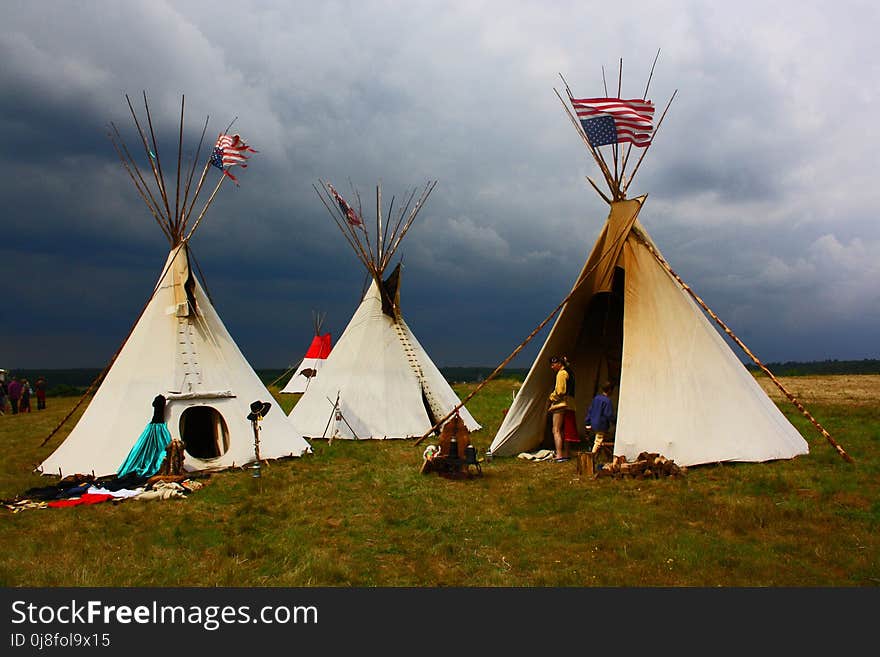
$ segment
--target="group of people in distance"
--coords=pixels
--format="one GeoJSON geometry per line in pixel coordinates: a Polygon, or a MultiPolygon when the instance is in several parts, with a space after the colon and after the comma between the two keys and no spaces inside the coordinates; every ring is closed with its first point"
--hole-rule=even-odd
{"type": "MultiPolygon", "coordinates": [[[[580,442],[577,425],[575,398],[575,379],[568,359],[564,356],[551,356],[550,367],[555,373],[555,386],[548,399],[548,411],[551,415],[552,429],[555,451],[555,462],[569,461],[569,444],[580,442]]],[[[592,432],[594,439],[592,451],[595,454],[606,440],[616,417],[610,396],[614,385],[609,381],[605,381],[593,399],[584,421],[585,430],[588,437],[592,432]]]]}
{"type": "Polygon", "coordinates": [[[31,397],[35,396],[37,400],[37,410],[42,410],[46,408],[46,394],[47,384],[45,379],[41,376],[32,385],[27,378],[20,378],[12,375],[8,383],[4,374],[0,378],[0,415],[5,415],[9,410],[12,414],[27,413],[31,412],[31,397]]]}

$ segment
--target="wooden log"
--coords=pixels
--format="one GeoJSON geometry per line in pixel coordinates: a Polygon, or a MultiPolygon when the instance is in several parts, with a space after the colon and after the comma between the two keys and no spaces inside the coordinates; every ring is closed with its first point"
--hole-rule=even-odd
{"type": "Polygon", "coordinates": [[[591,452],[580,452],[577,454],[576,469],[577,474],[592,478],[596,472],[595,467],[594,454],[591,452]]]}

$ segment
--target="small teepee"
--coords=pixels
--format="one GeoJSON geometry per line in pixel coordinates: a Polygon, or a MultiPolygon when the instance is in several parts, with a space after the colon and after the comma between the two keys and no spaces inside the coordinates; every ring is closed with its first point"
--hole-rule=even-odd
{"type": "MultiPolygon", "coordinates": [[[[64,442],[38,467],[43,474],[65,476],[78,473],[100,476],[115,474],[150,419],[151,400],[158,395],[166,397],[165,419],[172,438],[180,439],[185,447],[184,469],[194,471],[240,466],[255,461],[255,429],[248,417],[253,402],[273,399],[231,337],[194,272],[190,240],[225,179],[236,180],[228,170],[231,165],[246,166],[248,147],[238,136],[220,135],[190,197],[191,186],[207,126],[207,120],[187,178],[181,170],[184,106],[182,99],[176,188],[166,186],[146,95],[144,102],[149,129],[146,134],[129,99],[129,107],[146,154],[147,171],[141,172],[113,123],[110,138],[138,192],[169,241],[170,251],[154,288],[128,337],[93,386],[101,384],[82,416],[64,442]],[[193,221],[194,207],[212,164],[223,171],[215,189],[193,221]]],[[[302,455],[312,449],[280,407],[266,414],[259,428],[259,452],[261,460],[302,455]]],[[[71,415],[67,416],[43,443],[47,442],[71,415]]]]}
{"type": "MultiPolygon", "coordinates": [[[[357,211],[345,201],[332,185],[323,183],[318,193],[336,224],[369,274],[371,282],[359,306],[320,371],[289,414],[291,419],[307,438],[385,439],[390,438],[410,438],[422,435],[460,402],[457,396],[404,321],[400,304],[401,264],[397,264],[389,275],[385,274],[399,246],[436,183],[428,183],[413,206],[415,189],[394,219],[390,215],[395,202],[392,197],[386,222],[382,215],[381,189],[377,187],[375,234],[371,237],[359,206],[357,211]]],[[[471,431],[481,427],[463,407],[459,413],[471,431]]]]}
{"type": "Polygon", "coordinates": [[[508,456],[552,444],[546,403],[554,381],[548,358],[563,354],[571,361],[576,383],[577,418],[582,438],[587,408],[602,383],[609,380],[614,386],[612,398],[617,414],[613,453],[633,461],[641,452],[658,453],[683,466],[726,461],[758,462],[792,458],[809,452],[807,442],[776,406],[707,318],[708,314],[769,376],[848,460],[843,450],[669,266],[639,220],[646,196],[628,199],[625,194],[656,132],[653,122],[654,106],[647,98],[647,89],[641,99],[609,98],[576,99],[570,93],[564,105],[574,126],[598,165],[611,193],[609,197],[588,177],[589,182],[610,206],[609,216],[572,289],[559,306],[557,318],[488,450],[491,455],[508,456]],[[625,169],[633,146],[645,148],[628,177],[625,169]],[[600,146],[610,146],[610,152],[603,156],[600,146]]]}
{"type": "Polygon", "coordinates": [[[313,313],[314,329],[314,336],[303,358],[292,377],[280,392],[291,394],[300,394],[305,393],[313,379],[317,376],[330,353],[332,348],[332,338],[330,332],[321,334],[325,314],[313,313]]]}

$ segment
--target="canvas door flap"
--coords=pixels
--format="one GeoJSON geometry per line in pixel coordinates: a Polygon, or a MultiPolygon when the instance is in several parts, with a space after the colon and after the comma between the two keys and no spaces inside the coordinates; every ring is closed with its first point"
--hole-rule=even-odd
{"type": "Polygon", "coordinates": [[[185,317],[190,315],[190,302],[192,294],[188,291],[192,286],[190,269],[186,250],[184,247],[174,258],[171,269],[174,306],[176,310],[175,314],[179,317],[185,317]]]}

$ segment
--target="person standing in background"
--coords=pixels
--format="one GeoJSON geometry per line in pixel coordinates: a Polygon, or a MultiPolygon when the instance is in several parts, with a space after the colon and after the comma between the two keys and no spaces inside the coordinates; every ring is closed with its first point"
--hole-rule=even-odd
{"type": "Polygon", "coordinates": [[[23,378],[21,382],[21,390],[19,404],[19,412],[24,413],[24,412],[31,413],[30,398],[32,391],[28,379],[23,378]]]}
{"type": "Polygon", "coordinates": [[[5,415],[7,407],[8,389],[6,380],[5,371],[0,371],[0,415],[5,415]]]}
{"type": "Polygon", "coordinates": [[[16,376],[12,376],[10,383],[8,385],[8,393],[12,414],[18,414],[19,410],[19,402],[22,392],[22,385],[16,376]]]}
{"type": "Polygon", "coordinates": [[[46,399],[47,383],[44,377],[39,376],[34,385],[35,392],[37,400],[37,409],[42,410],[46,408],[46,399]]]}

